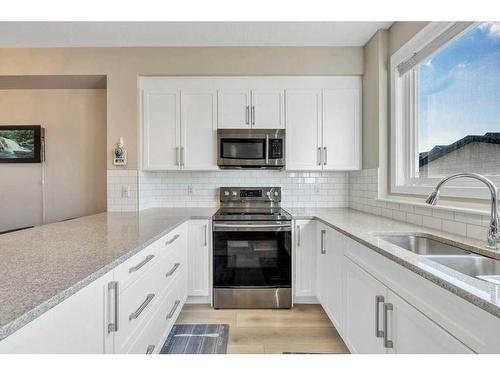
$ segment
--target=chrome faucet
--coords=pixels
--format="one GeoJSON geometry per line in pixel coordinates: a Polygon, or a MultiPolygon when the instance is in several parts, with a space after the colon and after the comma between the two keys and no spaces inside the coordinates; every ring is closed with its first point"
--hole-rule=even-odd
{"type": "Polygon", "coordinates": [[[435,206],[439,199],[440,189],[442,185],[451,180],[458,178],[470,178],[478,180],[484,183],[489,189],[491,196],[491,211],[490,224],[487,235],[487,246],[488,248],[497,250],[500,240],[499,229],[497,188],[493,182],[487,178],[481,175],[473,173],[457,173],[441,180],[437,185],[434,191],[426,198],[426,203],[435,206]]]}

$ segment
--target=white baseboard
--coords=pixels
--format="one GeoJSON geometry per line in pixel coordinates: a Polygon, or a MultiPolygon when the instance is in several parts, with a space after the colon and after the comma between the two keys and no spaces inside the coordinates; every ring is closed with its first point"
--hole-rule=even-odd
{"type": "Polygon", "coordinates": [[[211,304],[211,301],[209,296],[188,296],[186,303],[187,304],[211,304]]]}
{"type": "Polygon", "coordinates": [[[293,301],[294,304],[319,304],[319,302],[315,296],[294,296],[293,301]]]}

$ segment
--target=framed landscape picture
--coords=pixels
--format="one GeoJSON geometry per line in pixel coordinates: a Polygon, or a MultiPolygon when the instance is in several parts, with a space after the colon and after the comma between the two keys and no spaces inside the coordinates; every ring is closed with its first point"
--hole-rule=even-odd
{"type": "Polygon", "coordinates": [[[41,163],[41,155],[42,129],[40,125],[0,125],[0,163],[41,163]]]}

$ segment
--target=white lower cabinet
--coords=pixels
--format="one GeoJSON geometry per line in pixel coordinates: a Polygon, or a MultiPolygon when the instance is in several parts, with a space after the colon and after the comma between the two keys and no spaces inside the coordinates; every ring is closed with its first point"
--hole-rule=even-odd
{"type": "Polygon", "coordinates": [[[386,349],[380,332],[382,332],[382,305],[386,297],[387,288],[345,256],[343,264],[343,302],[344,312],[343,337],[346,344],[353,353],[385,353],[386,349]]]}
{"type": "Polygon", "coordinates": [[[340,330],[342,323],[342,303],[341,299],[342,293],[342,276],[341,272],[342,250],[343,242],[340,233],[322,223],[318,223],[317,228],[317,267],[316,280],[318,300],[334,325],[340,330]]]}
{"type": "Polygon", "coordinates": [[[344,299],[345,317],[343,329],[344,337],[350,350],[356,353],[374,353],[427,354],[466,353],[473,353],[469,348],[387,287],[347,257],[344,257],[344,299]]]}
{"type": "Polygon", "coordinates": [[[107,316],[108,301],[107,296],[108,284],[114,279],[111,271],[93,282],[29,323],[0,342],[0,353],[37,354],[86,354],[105,353],[104,340],[103,340],[107,326],[107,316]]]}
{"type": "Polygon", "coordinates": [[[317,251],[316,240],[316,220],[296,220],[294,230],[295,238],[294,279],[294,301],[298,303],[307,301],[307,297],[313,299],[316,295],[316,271],[317,267],[316,262],[317,251]]]}
{"type": "Polygon", "coordinates": [[[210,295],[210,247],[211,231],[210,220],[202,219],[204,220],[191,220],[188,225],[188,266],[188,296],[198,298],[198,301],[208,303],[210,295]]]}
{"type": "Polygon", "coordinates": [[[188,272],[188,223],[184,223],[125,261],[117,267],[71,296],[0,342],[0,353],[22,353],[26,354],[47,353],[61,354],[68,353],[86,353],[90,354],[109,353],[158,353],[187,298],[188,272]]]}
{"type": "MultiPolygon", "coordinates": [[[[294,289],[295,303],[301,303],[305,297],[315,296],[351,351],[357,353],[472,353],[471,349],[447,330],[419,310],[418,304],[412,305],[396,293],[399,287],[406,288],[405,284],[395,285],[373,275],[371,268],[373,262],[378,258],[384,265],[388,262],[396,268],[411,272],[353,240],[335,229],[318,220],[296,220],[294,229],[295,253],[295,284],[294,289]],[[369,255],[366,259],[363,254],[369,255]]],[[[383,268],[378,271],[387,276],[393,271],[383,268]]],[[[373,263],[374,267],[381,266],[373,263]]]]}
{"type": "Polygon", "coordinates": [[[447,354],[458,353],[460,354],[473,353],[471,350],[416,309],[389,289],[387,292],[387,302],[384,306],[384,314],[387,313],[388,325],[386,331],[387,339],[392,343],[391,348],[387,348],[389,353],[410,354],[427,354],[438,353],[447,354]]]}

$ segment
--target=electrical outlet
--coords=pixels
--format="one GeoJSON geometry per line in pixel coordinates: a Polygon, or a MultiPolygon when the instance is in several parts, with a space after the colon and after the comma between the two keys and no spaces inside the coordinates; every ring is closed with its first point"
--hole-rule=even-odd
{"type": "Polygon", "coordinates": [[[193,194],[193,188],[190,184],[187,189],[187,194],[190,196],[194,195],[193,194]]]}
{"type": "Polygon", "coordinates": [[[126,185],[122,185],[121,194],[123,199],[124,198],[130,198],[130,186],[126,185]]]}

